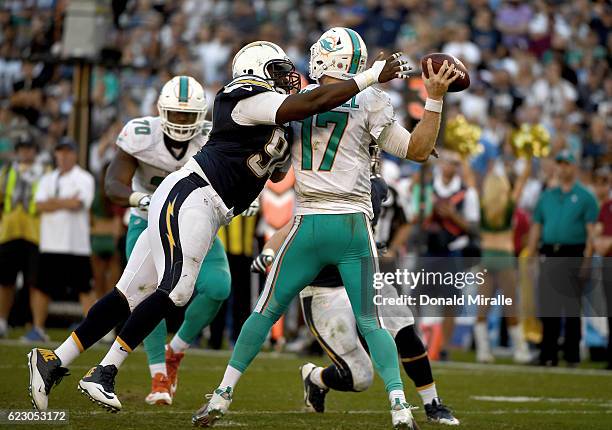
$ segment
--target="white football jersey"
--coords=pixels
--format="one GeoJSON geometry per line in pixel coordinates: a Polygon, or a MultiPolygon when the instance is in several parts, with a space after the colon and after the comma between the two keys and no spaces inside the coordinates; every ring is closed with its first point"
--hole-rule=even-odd
{"type": "MultiPolygon", "coordinates": [[[[388,94],[378,89],[369,87],[343,105],[331,111],[315,115],[302,121],[292,123],[294,138],[292,149],[292,162],[296,179],[295,187],[297,198],[296,214],[339,213],[363,212],[371,218],[373,217],[371,201],[369,144],[378,139],[383,129],[396,120],[388,94]]],[[[306,86],[305,91],[317,88],[317,84],[306,86]]]]}
{"type": "MultiPolygon", "coordinates": [[[[212,125],[210,121],[205,121],[202,133],[195,136],[187,145],[186,150],[177,152],[174,148],[169,149],[164,142],[164,134],[161,127],[159,117],[144,117],[131,120],[124,127],[117,139],[117,145],[124,151],[138,160],[138,165],[132,180],[132,190],[152,194],[167,175],[180,169],[206,142],[212,125]]],[[[132,208],[131,213],[146,219],[147,213],[137,208],[132,208]]]]}

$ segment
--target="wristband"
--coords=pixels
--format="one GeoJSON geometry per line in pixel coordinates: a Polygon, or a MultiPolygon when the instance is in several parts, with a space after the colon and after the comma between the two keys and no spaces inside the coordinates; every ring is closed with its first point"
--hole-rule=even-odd
{"type": "Polygon", "coordinates": [[[381,60],[375,62],[370,68],[352,77],[357,85],[360,91],[362,91],[366,88],[374,84],[378,83],[378,79],[380,74],[386,63],[386,62],[381,60]]]}
{"type": "Polygon", "coordinates": [[[439,113],[443,112],[442,111],[443,101],[441,100],[436,100],[428,98],[427,97],[424,109],[428,111],[439,113]]]}
{"type": "Polygon", "coordinates": [[[139,205],[140,200],[144,197],[148,196],[148,194],[147,193],[139,192],[133,192],[129,197],[128,201],[130,206],[133,207],[138,207],[139,205]]]}

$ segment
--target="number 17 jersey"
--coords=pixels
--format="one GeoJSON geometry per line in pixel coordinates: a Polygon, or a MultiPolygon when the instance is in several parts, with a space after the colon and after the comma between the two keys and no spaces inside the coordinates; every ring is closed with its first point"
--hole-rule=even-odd
{"type": "MultiPolygon", "coordinates": [[[[349,213],[362,212],[372,219],[373,215],[370,193],[370,165],[369,144],[378,139],[383,129],[396,120],[388,94],[378,89],[369,86],[343,105],[330,111],[323,113],[292,123],[293,130],[292,163],[296,179],[295,187],[297,199],[296,214],[349,213]]],[[[316,88],[318,84],[311,84],[302,91],[308,91],[316,88]]]]}

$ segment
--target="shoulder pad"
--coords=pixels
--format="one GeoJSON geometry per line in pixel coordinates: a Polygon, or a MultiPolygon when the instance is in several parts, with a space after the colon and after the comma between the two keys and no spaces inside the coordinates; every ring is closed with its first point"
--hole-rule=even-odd
{"type": "Polygon", "coordinates": [[[144,117],[140,118],[135,118],[129,121],[123,128],[117,138],[116,144],[124,151],[132,155],[147,148],[152,143],[152,135],[154,123],[159,119],[156,117],[144,117]]]}
{"type": "Polygon", "coordinates": [[[251,75],[245,75],[236,78],[228,83],[224,88],[222,92],[228,93],[233,91],[239,88],[243,89],[247,91],[255,89],[258,89],[260,93],[262,89],[269,91],[275,91],[273,87],[265,80],[257,76],[251,75]]]}

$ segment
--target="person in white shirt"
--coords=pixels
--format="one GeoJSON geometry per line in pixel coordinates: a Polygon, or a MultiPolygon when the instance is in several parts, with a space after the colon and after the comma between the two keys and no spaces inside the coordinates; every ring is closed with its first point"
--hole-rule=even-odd
{"type": "Polygon", "coordinates": [[[71,288],[79,292],[79,299],[85,316],[94,299],[91,293],[90,236],[90,216],[89,211],[94,195],[94,177],[88,172],[77,165],[77,146],[71,138],[62,138],[54,150],[56,169],[42,177],[35,196],[36,206],[41,215],[40,224],[40,261],[38,283],[31,293],[31,305],[33,320],[33,332],[30,340],[41,340],[34,338],[37,333],[41,339],[46,339],[44,328],[51,296],[65,290],[71,288]]]}

